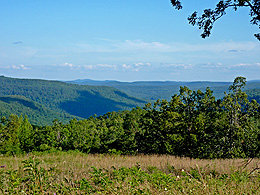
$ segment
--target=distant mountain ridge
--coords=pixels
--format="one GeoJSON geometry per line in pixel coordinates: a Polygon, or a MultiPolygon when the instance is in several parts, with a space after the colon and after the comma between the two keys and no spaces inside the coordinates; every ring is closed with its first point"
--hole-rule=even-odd
{"type": "MultiPolygon", "coordinates": [[[[228,91],[228,87],[233,83],[231,82],[221,82],[199,81],[193,81],[189,82],[181,81],[143,81],[127,82],[123,82],[111,80],[99,81],[88,79],[80,79],[72,81],[66,81],[64,82],[82,85],[108,86],[113,87],[122,91],[130,95],[138,98],[145,99],[148,101],[151,101],[159,99],[165,99],[170,100],[173,95],[179,92],[180,86],[186,86],[193,90],[199,90],[204,91],[208,86],[212,90],[215,97],[218,98],[222,98],[224,95],[224,91],[228,91]]],[[[256,89],[260,89],[260,80],[255,80],[251,81],[248,81],[245,90],[256,89]]]]}
{"type": "MultiPolygon", "coordinates": [[[[64,82],[60,81],[51,81],[36,79],[19,79],[0,76],[0,117],[12,114],[21,115],[27,115],[31,123],[37,125],[50,125],[55,118],[66,123],[73,118],[80,119],[87,118],[93,115],[102,115],[108,112],[130,109],[137,106],[142,107],[148,102],[160,99],[166,99],[170,100],[173,95],[179,93],[180,86],[186,86],[193,90],[199,89],[203,91],[208,87],[213,90],[215,98],[222,98],[227,90],[231,82],[206,82],[202,81],[194,82],[156,81],[121,82],[108,80],[106,81],[80,80],[64,82]]],[[[248,81],[245,90],[249,96],[249,99],[256,99],[260,104],[260,81],[248,81]]]]}
{"type": "MultiPolygon", "coordinates": [[[[63,121],[77,117],[80,119],[87,118],[92,115],[102,115],[109,112],[127,109],[131,109],[137,106],[143,106],[146,102],[146,101],[129,96],[123,92],[112,87],[104,86],[83,86],[56,81],[51,81],[35,79],[19,79],[0,76],[0,96],[4,101],[5,96],[9,96],[13,98],[18,95],[20,99],[20,105],[31,109],[30,105],[37,103],[36,107],[40,105],[46,108],[46,112],[54,112],[49,115],[55,115],[55,113],[66,115],[63,121]],[[24,105],[22,100],[24,97],[28,104],[28,105],[24,105]],[[29,101],[33,101],[30,104],[29,101]]],[[[7,102],[2,102],[2,108],[4,104],[6,109],[7,102]]],[[[5,111],[6,114],[9,111],[5,111]]]]}

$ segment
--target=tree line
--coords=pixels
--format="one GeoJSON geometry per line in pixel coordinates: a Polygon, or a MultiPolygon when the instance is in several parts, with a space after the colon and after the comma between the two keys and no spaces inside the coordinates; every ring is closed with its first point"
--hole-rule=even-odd
{"type": "Polygon", "coordinates": [[[208,88],[203,92],[199,90],[193,91],[186,87],[180,87],[179,94],[175,94],[170,101],[164,100],[158,100],[154,103],[147,103],[144,108],[137,107],[130,110],[113,112],[109,112],[101,116],[92,116],[83,120],[72,119],[69,123],[65,124],[55,119],[52,125],[46,126],[37,126],[31,124],[26,116],[11,115],[8,117],[2,117],[0,125],[0,153],[5,154],[13,155],[21,153],[27,153],[33,151],[42,151],[61,150],[65,151],[76,150],[87,153],[102,153],[135,154],[141,153],[148,154],[165,154],[195,158],[235,158],[260,157],[260,135],[259,104],[254,100],[248,101],[246,92],[241,91],[246,84],[246,79],[243,77],[237,77],[229,88],[229,92],[221,99],[217,99],[213,96],[213,92],[208,88]]]}

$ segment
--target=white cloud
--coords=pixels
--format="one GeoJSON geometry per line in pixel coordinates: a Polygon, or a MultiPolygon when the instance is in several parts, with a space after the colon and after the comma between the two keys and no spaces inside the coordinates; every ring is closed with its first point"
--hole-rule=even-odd
{"type": "Polygon", "coordinates": [[[178,63],[180,64],[176,63],[178,64],[162,64],[163,67],[169,67],[180,68],[187,69],[191,69],[195,66],[191,64],[178,63]]]}
{"type": "Polygon", "coordinates": [[[67,63],[67,62],[61,65],[64,66],[70,67],[71,68],[76,66],[71,63],[67,63]]]}
{"type": "Polygon", "coordinates": [[[158,42],[147,42],[140,40],[126,40],[123,42],[121,42],[114,45],[114,46],[122,51],[127,50],[144,50],[145,52],[148,51],[164,51],[169,50],[171,46],[170,45],[158,42]]]}
{"type": "Polygon", "coordinates": [[[135,71],[137,72],[141,70],[139,69],[146,69],[146,68],[151,66],[151,65],[150,63],[136,62],[138,63],[128,64],[124,64],[121,66],[123,69],[124,70],[128,70],[135,71]]]}
{"type": "Polygon", "coordinates": [[[61,64],[60,66],[64,67],[68,67],[68,68],[77,70],[81,69],[92,70],[96,69],[94,70],[101,69],[112,69],[116,70],[117,68],[117,66],[116,65],[104,64],[96,64],[92,65],[94,64],[86,65],[75,65],[71,63],[66,63],[68,62],[61,64]]]}
{"type": "Polygon", "coordinates": [[[102,64],[97,64],[96,67],[100,67],[111,68],[116,68],[117,66],[116,65],[102,64]]]}
{"type": "Polygon", "coordinates": [[[129,69],[133,67],[131,65],[123,64],[122,67],[126,69],[129,69]]]}
{"type": "Polygon", "coordinates": [[[224,63],[215,63],[207,62],[209,63],[201,64],[200,65],[201,67],[206,68],[220,68],[226,66],[222,64],[224,63]]]}
{"type": "Polygon", "coordinates": [[[177,76],[181,75],[180,74],[179,72],[175,72],[173,73],[174,72],[170,73],[170,75],[177,76]]]}
{"type": "Polygon", "coordinates": [[[84,68],[88,69],[103,70],[117,70],[117,66],[116,65],[104,64],[96,64],[94,65],[83,65],[84,68]]]}
{"type": "Polygon", "coordinates": [[[251,63],[253,64],[247,63],[242,63],[233,65],[229,66],[231,67],[260,67],[260,63],[251,63]]]}
{"type": "Polygon", "coordinates": [[[83,65],[82,67],[86,69],[90,70],[94,69],[94,66],[92,65],[83,65]]]}
{"type": "Polygon", "coordinates": [[[249,66],[253,66],[251,64],[247,64],[242,63],[233,65],[229,66],[231,67],[240,67],[249,66]]]}
{"type": "Polygon", "coordinates": [[[143,66],[145,64],[141,63],[135,63],[134,66],[138,67],[139,66],[143,66]]]}
{"type": "Polygon", "coordinates": [[[150,63],[146,63],[138,62],[139,63],[134,63],[134,66],[137,67],[150,66],[152,65],[150,63]]]}
{"type": "Polygon", "coordinates": [[[64,68],[68,68],[72,70],[79,70],[81,67],[78,65],[73,64],[71,63],[65,62],[65,63],[58,65],[64,68]]]}
{"type": "Polygon", "coordinates": [[[29,68],[22,64],[18,65],[15,65],[7,66],[7,69],[20,70],[28,70],[29,68]]]}

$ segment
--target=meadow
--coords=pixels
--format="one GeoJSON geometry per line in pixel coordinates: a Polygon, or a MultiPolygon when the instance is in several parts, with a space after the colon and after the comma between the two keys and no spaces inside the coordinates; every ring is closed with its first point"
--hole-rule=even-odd
{"type": "Polygon", "coordinates": [[[4,156],[0,156],[0,193],[3,194],[94,194],[260,194],[260,175],[259,171],[260,159],[217,159],[211,160],[184,158],[167,155],[144,155],[88,154],[73,151],[73,152],[33,153],[23,156],[8,157],[4,156]]]}

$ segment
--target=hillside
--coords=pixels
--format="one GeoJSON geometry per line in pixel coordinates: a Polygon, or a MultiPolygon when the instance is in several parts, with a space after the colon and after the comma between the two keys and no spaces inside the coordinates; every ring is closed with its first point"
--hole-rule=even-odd
{"type": "Polygon", "coordinates": [[[22,96],[28,99],[38,103],[50,110],[59,113],[72,115],[83,118],[87,118],[93,114],[100,115],[104,114],[108,112],[122,110],[126,109],[130,109],[137,106],[143,106],[146,102],[140,99],[135,98],[131,97],[124,93],[119,90],[112,87],[100,86],[81,86],[73,84],[69,84],[62,82],[56,81],[52,81],[33,79],[19,79],[11,78],[0,76],[0,96],[4,96],[17,95],[22,96]]]}
{"type": "Polygon", "coordinates": [[[250,100],[255,99],[259,104],[260,102],[260,89],[252,89],[244,91],[247,93],[249,101],[250,100]]]}
{"type": "MultiPolygon", "coordinates": [[[[160,99],[170,99],[172,95],[178,93],[180,86],[187,86],[193,90],[201,89],[203,92],[207,86],[214,91],[215,98],[222,98],[230,83],[226,82],[159,82],[155,81],[149,82],[135,82],[131,83],[114,81],[103,81],[83,80],[69,81],[77,84],[73,84],[57,81],[51,81],[35,79],[17,79],[0,76],[0,116],[7,116],[11,114],[22,115],[27,115],[32,124],[41,125],[51,124],[56,117],[59,121],[66,122],[73,118],[81,119],[86,118],[92,115],[102,115],[108,112],[130,109],[137,106],[142,107],[147,102],[141,99],[149,101],[160,99]],[[127,96],[126,92],[132,95],[127,96]],[[136,98],[130,96],[136,96],[136,98]]],[[[246,91],[250,99],[256,99],[260,102],[260,81],[247,81],[246,91]]]]}
{"type": "MultiPolygon", "coordinates": [[[[215,97],[219,99],[223,97],[225,91],[227,91],[229,86],[232,82],[209,82],[205,81],[189,82],[162,81],[146,81],[130,82],[108,81],[110,80],[104,81],[98,81],[87,79],[80,80],[68,81],[66,82],[71,83],[82,85],[108,86],[110,86],[120,90],[132,96],[148,100],[149,101],[160,99],[165,99],[170,100],[173,95],[178,93],[181,86],[186,86],[193,90],[199,90],[204,91],[208,86],[212,90],[215,97]]],[[[245,90],[254,89],[260,89],[260,81],[248,81],[245,90]]]]}
{"type": "Polygon", "coordinates": [[[50,110],[40,104],[26,98],[22,96],[3,96],[1,97],[0,98],[0,116],[10,116],[11,114],[18,115],[28,116],[29,119],[32,124],[41,126],[44,125],[51,125],[54,119],[58,119],[59,121],[68,122],[72,118],[82,119],[78,117],[64,113],[61,113],[50,110]]]}

